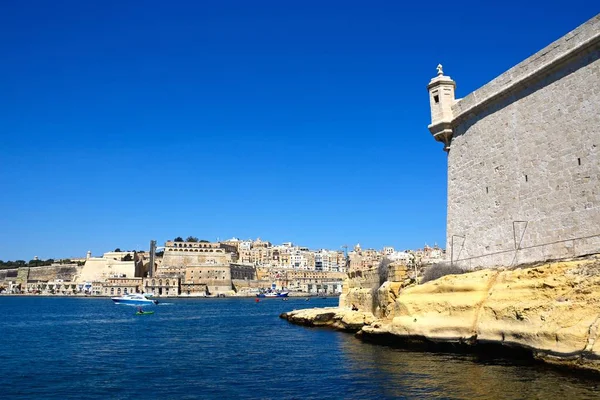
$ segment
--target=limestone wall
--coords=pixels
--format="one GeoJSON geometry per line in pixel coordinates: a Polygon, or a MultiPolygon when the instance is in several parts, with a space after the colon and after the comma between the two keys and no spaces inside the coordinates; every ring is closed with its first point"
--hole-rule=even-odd
{"type": "Polygon", "coordinates": [[[82,268],[81,266],[73,265],[50,265],[52,266],[33,267],[29,268],[28,281],[40,281],[44,282],[48,281],[61,280],[68,282],[74,281],[76,277],[80,272],[82,268]]]}
{"type": "Polygon", "coordinates": [[[180,276],[185,275],[185,266],[196,265],[229,265],[232,259],[231,254],[223,252],[222,249],[216,249],[220,252],[200,252],[182,251],[165,252],[162,263],[157,269],[157,275],[168,274],[176,273],[180,276]]]}
{"type": "Polygon", "coordinates": [[[454,135],[448,157],[448,192],[447,253],[455,263],[468,268],[483,266],[508,265],[594,253],[600,250],[600,16],[596,16],[576,34],[570,34],[456,104],[453,108],[455,115],[454,135]]]}
{"type": "Polygon", "coordinates": [[[5,280],[12,281],[16,280],[16,279],[18,275],[18,269],[16,268],[12,268],[10,269],[6,269],[0,270],[0,282],[5,281],[5,280]]]}
{"type": "Polygon", "coordinates": [[[82,267],[78,266],[75,264],[70,264],[68,265],[55,265],[35,267],[22,267],[18,269],[12,269],[0,270],[0,282],[6,280],[11,281],[18,281],[23,284],[29,281],[36,281],[43,282],[54,281],[59,279],[68,282],[74,281],[81,271],[82,267]]]}
{"type": "Polygon", "coordinates": [[[88,258],[85,263],[77,279],[77,282],[95,282],[99,281],[101,282],[105,281],[110,277],[117,275],[119,276],[124,275],[124,277],[131,278],[135,277],[135,273],[136,269],[134,261],[118,261],[113,259],[97,258],[88,258]]]}
{"type": "Polygon", "coordinates": [[[202,284],[206,285],[212,294],[219,294],[232,291],[231,267],[228,265],[204,265],[194,266],[196,265],[186,267],[185,272],[185,283],[198,284],[202,284]]]}
{"type": "Polygon", "coordinates": [[[355,305],[362,311],[375,312],[377,305],[377,290],[380,285],[380,279],[377,268],[373,268],[362,270],[355,270],[347,273],[347,277],[344,281],[342,292],[340,296],[339,303],[340,307],[351,307],[355,305]]]}

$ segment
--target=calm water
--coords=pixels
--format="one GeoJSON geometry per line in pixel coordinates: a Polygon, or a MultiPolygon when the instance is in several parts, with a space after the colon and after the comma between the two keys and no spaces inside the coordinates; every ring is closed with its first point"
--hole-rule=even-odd
{"type": "Polygon", "coordinates": [[[281,312],[299,308],[337,305],[337,299],[288,300],[270,299],[255,303],[253,299],[221,299],[171,300],[154,308],[155,315],[134,316],[135,307],[113,304],[107,299],[73,298],[32,298],[0,297],[0,398],[87,399],[360,399],[404,398],[485,399],[579,399],[600,397],[597,382],[536,365],[519,365],[501,360],[479,360],[473,356],[411,352],[362,343],[352,335],[324,329],[312,329],[292,325],[277,317],[281,312]]]}

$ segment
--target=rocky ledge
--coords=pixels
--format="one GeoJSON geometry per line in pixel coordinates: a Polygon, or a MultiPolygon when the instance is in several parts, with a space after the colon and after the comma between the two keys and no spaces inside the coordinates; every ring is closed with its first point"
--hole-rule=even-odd
{"type": "Polygon", "coordinates": [[[353,311],[347,307],[293,311],[280,316],[291,322],[309,326],[326,326],[349,331],[356,331],[363,340],[379,342],[424,343],[470,349],[487,349],[491,345],[514,351],[523,351],[544,362],[600,372],[600,258],[592,258],[552,263],[527,268],[484,270],[458,275],[449,275],[424,284],[401,288],[388,282],[379,288],[372,304],[359,304],[360,309],[373,309],[374,313],[353,311]]]}
{"type": "Polygon", "coordinates": [[[279,317],[287,320],[292,323],[300,325],[313,327],[320,326],[325,326],[340,330],[351,332],[356,332],[365,326],[372,324],[376,320],[372,313],[368,312],[354,311],[345,308],[335,307],[318,308],[295,310],[283,313],[279,317]]]}

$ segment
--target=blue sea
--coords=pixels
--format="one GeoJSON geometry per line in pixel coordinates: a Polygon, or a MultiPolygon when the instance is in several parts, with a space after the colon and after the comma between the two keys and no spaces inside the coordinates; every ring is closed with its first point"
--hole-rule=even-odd
{"type": "Polygon", "coordinates": [[[152,307],[153,315],[135,316],[136,307],[114,304],[106,298],[57,298],[0,296],[0,399],[388,399],[579,399],[600,397],[597,381],[578,373],[569,373],[537,364],[469,355],[410,351],[363,343],[351,334],[326,329],[295,326],[278,317],[281,312],[302,308],[336,306],[339,299],[265,299],[257,303],[252,299],[171,299],[152,307]]]}

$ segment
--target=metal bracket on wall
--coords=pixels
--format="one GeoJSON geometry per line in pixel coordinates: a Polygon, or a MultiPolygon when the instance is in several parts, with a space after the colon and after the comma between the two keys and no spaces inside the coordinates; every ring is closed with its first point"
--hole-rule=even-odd
{"type": "Polygon", "coordinates": [[[513,221],[513,235],[515,250],[516,250],[520,249],[521,243],[528,225],[528,221],[523,221],[515,220],[517,221],[513,221]],[[525,226],[523,230],[519,239],[518,245],[517,246],[516,233],[516,224],[519,223],[525,223],[525,226]]]}
{"type": "Polygon", "coordinates": [[[460,257],[460,253],[461,253],[464,246],[465,240],[466,242],[466,238],[465,236],[457,235],[452,235],[451,240],[451,267],[453,266],[454,256],[454,239],[455,237],[462,238],[463,240],[460,250],[458,253],[457,258],[460,257]]]}
{"type": "Polygon", "coordinates": [[[527,221],[515,220],[517,221],[513,221],[513,237],[515,252],[515,254],[511,263],[512,266],[515,262],[517,257],[518,250],[520,250],[522,241],[526,230],[528,225],[528,221],[527,221]],[[524,223],[525,225],[521,233],[518,243],[517,244],[517,239],[516,224],[518,224],[519,223],[524,223]]]}

